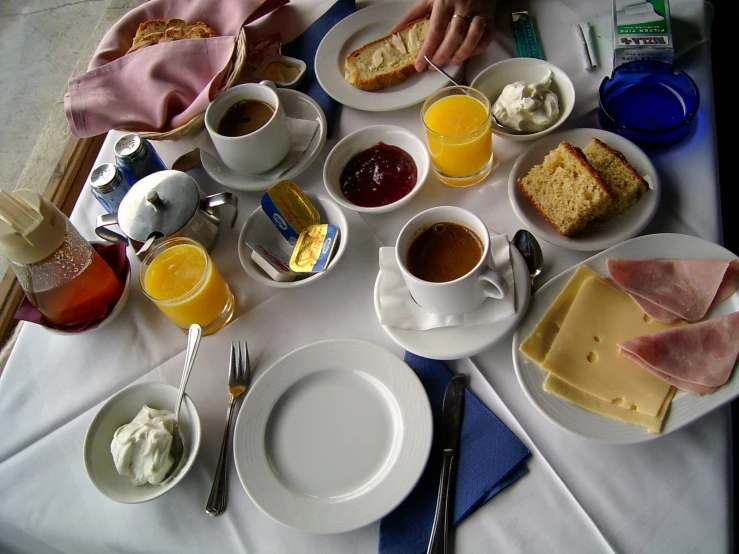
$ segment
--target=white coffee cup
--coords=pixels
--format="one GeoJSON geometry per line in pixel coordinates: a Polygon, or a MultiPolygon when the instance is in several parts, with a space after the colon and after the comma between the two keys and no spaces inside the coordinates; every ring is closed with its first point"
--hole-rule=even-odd
{"type": "Polygon", "coordinates": [[[205,126],[219,156],[225,165],[237,173],[248,174],[258,174],[272,169],[284,159],[291,147],[291,137],[286,115],[279,97],[275,91],[275,85],[270,81],[262,81],[258,83],[249,83],[238,85],[219,95],[208,107],[205,113],[205,126]],[[272,107],[274,112],[269,121],[259,129],[248,134],[234,137],[218,133],[219,123],[228,110],[238,102],[250,99],[262,101],[272,107]]]}
{"type": "Polygon", "coordinates": [[[396,260],[411,295],[420,306],[432,312],[445,315],[458,315],[470,312],[479,306],[488,298],[499,299],[504,297],[507,285],[504,278],[488,266],[491,258],[489,230],[482,220],[470,211],[452,206],[440,206],[428,209],[418,214],[408,221],[400,232],[396,244],[396,260]],[[453,280],[444,282],[432,282],[420,279],[408,271],[407,254],[414,239],[434,225],[442,222],[451,222],[465,227],[474,232],[482,245],[482,255],[476,265],[466,274],[453,280]]]}

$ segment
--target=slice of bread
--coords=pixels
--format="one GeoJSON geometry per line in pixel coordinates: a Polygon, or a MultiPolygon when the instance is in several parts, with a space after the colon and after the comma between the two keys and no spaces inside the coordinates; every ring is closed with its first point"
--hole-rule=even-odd
{"type": "Polygon", "coordinates": [[[426,37],[429,23],[429,19],[420,19],[409,23],[396,32],[369,43],[351,52],[346,59],[344,76],[347,82],[362,90],[369,91],[377,91],[400,83],[416,72],[414,64],[419,51],[426,37]]]}
{"type": "Polygon", "coordinates": [[[545,157],[542,163],[531,168],[526,176],[517,180],[517,186],[533,205],[562,236],[572,236],[582,230],[587,224],[607,211],[612,203],[612,194],[597,171],[590,164],[581,149],[563,141],[545,157]]]}
{"type": "Polygon", "coordinates": [[[598,172],[612,193],[614,198],[610,208],[598,219],[606,221],[624,212],[638,201],[648,189],[648,184],[621,152],[612,148],[598,139],[593,137],[583,151],[589,162],[598,172]]]}
{"type": "Polygon", "coordinates": [[[166,21],[159,19],[146,21],[140,24],[138,28],[131,47],[126,53],[134,52],[145,47],[165,42],[187,39],[217,37],[217,33],[205,23],[199,21],[189,26],[186,21],[181,19],[174,18],[166,21]]]}

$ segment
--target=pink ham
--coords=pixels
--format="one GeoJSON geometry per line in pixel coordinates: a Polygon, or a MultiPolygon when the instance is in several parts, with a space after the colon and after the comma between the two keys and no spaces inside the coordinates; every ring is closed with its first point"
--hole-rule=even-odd
{"type": "Polygon", "coordinates": [[[624,289],[651,318],[666,322],[674,322],[683,319],[693,322],[703,318],[712,304],[722,301],[732,295],[739,287],[739,260],[693,259],[682,260],[678,259],[647,260],[611,258],[606,261],[612,279],[624,289]]]}
{"type": "Polygon", "coordinates": [[[679,389],[700,395],[712,393],[727,381],[732,372],[739,354],[739,311],[695,324],[682,326],[628,340],[619,344],[620,353],[679,389]]]}

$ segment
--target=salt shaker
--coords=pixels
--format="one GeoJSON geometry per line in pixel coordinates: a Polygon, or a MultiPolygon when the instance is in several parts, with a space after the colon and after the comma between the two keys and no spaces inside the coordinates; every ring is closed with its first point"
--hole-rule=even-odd
{"type": "Polygon", "coordinates": [[[43,315],[51,323],[58,326],[69,326],[104,317],[109,303],[117,301],[123,292],[123,282],[97,253],[89,242],[81,236],[65,215],[37,192],[29,190],[18,190],[12,193],[0,191],[0,252],[7,257],[28,299],[43,315]]]}

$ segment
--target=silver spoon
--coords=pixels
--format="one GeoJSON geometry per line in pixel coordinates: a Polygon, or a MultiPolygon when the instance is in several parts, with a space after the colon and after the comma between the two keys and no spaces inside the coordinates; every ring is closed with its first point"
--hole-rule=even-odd
{"type": "MultiPolygon", "coordinates": [[[[506,126],[499,122],[491,109],[491,122],[493,127],[502,132],[510,134],[528,134],[527,132],[514,129],[506,126]]],[[[456,86],[463,86],[453,78],[445,71],[430,60],[428,56],[424,56],[424,58],[430,66],[443,75],[453,84],[456,86]]]]}
{"type": "Polygon", "coordinates": [[[173,458],[173,462],[172,466],[165,477],[159,485],[163,485],[175,476],[183,465],[186,458],[185,453],[185,442],[179,424],[179,413],[185,390],[196,356],[202,334],[202,328],[197,324],[193,324],[189,327],[187,348],[185,358],[185,363],[174,413],[174,423],[172,433],[172,443],[170,449],[170,454],[173,458]]]}
{"type": "Polygon", "coordinates": [[[516,232],[513,238],[512,243],[517,250],[522,254],[530,274],[531,289],[532,295],[534,291],[534,279],[541,273],[543,265],[543,254],[540,245],[534,235],[529,230],[521,229],[516,232]]]}

